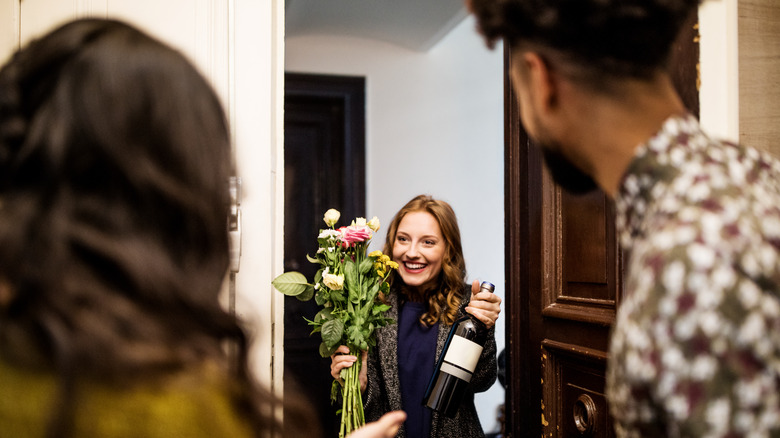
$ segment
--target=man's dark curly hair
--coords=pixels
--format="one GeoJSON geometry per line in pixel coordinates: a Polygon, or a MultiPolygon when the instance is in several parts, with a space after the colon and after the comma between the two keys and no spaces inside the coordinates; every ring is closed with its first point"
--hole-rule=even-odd
{"type": "Polygon", "coordinates": [[[476,17],[478,29],[484,36],[489,47],[493,47],[497,39],[502,39],[512,46],[529,44],[540,49],[551,49],[577,65],[599,74],[606,74],[610,76],[644,78],[666,65],[672,45],[683,24],[698,6],[700,0],[470,0],[470,8],[476,17]]]}

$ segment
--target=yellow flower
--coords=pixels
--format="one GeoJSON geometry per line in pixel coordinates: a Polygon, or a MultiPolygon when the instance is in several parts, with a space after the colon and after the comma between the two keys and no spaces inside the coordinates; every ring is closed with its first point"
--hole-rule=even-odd
{"type": "Polygon", "coordinates": [[[380,225],[379,219],[375,216],[366,224],[375,232],[378,232],[380,225]]]}
{"type": "Polygon", "coordinates": [[[384,278],[388,275],[390,270],[394,269],[398,269],[398,264],[390,259],[388,255],[384,254],[380,251],[374,251],[368,255],[377,258],[374,264],[374,268],[377,274],[380,278],[384,278]]]}
{"type": "Polygon", "coordinates": [[[340,213],[338,210],[334,209],[330,209],[326,211],[326,212],[323,219],[327,226],[332,227],[333,227],[340,217],[340,213]]]}
{"type": "Polygon", "coordinates": [[[367,224],[366,219],[362,217],[357,217],[351,224],[352,226],[356,226],[360,227],[368,225],[367,224]]]}

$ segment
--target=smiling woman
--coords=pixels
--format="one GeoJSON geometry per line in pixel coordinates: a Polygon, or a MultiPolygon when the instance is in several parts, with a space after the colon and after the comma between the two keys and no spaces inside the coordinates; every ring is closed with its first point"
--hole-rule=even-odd
{"type": "MultiPolygon", "coordinates": [[[[377,329],[377,348],[364,355],[361,370],[361,388],[366,395],[365,411],[367,420],[374,420],[388,411],[401,410],[406,411],[407,419],[400,436],[420,437],[439,436],[483,437],[484,433],[473,401],[474,393],[486,391],[496,381],[497,369],[496,360],[495,323],[500,311],[501,298],[491,293],[479,293],[479,284],[475,281],[470,288],[465,282],[466,273],[459,228],[454,211],[449,204],[426,195],[419,195],[411,200],[397,213],[388,227],[384,252],[399,264],[399,270],[393,273],[387,301],[390,307],[384,315],[398,323],[377,329]],[[457,408],[457,415],[447,417],[422,405],[425,392],[454,322],[468,313],[482,321],[488,329],[484,348],[478,356],[476,367],[463,401],[457,408]]],[[[351,369],[358,359],[342,346],[332,358],[331,373],[335,379],[346,369],[351,369]]]]}

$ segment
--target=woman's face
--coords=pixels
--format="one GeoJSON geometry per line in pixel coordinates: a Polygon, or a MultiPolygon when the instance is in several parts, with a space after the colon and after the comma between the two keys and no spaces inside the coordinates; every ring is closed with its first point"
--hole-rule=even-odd
{"type": "Polygon", "coordinates": [[[445,242],[438,223],[430,213],[420,211],[407,214],[400,220],[393,245],[392,259],[399,264],[398,272],[406,285],[413,287],[420,287],[435,283],[442,268],[442,262],[445,252],[445,242]]]}

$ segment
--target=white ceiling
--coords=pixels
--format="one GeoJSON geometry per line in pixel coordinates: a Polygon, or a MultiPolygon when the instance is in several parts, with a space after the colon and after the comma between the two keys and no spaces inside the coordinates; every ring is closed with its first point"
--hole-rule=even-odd
{"type": "Polygon", "coordinates": [[[398,45],[416,51],[426,51],[434,45],[467,16],[464,0],[286,0],[285,5],[286,36],[291,37],[309,35],[332,35],[374,39],[398,45]]]}

